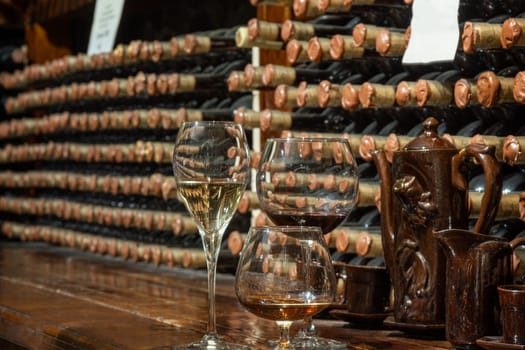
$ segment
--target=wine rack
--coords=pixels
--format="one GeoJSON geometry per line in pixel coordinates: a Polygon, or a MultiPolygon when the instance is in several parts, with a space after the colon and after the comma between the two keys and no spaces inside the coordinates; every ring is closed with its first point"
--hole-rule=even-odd
{"type": "MultiPolygon", "coordinates": [[[[382,256],[377,170],[371,162],[370,151],[378,149],[386,151],[388,159],[422,131],[421,122],[431,115],[440,121],[439,133],[460,148],[474,142],[494,146],[504,174],[504,190],[494,227],[489,233],[510,238],[525,231],[522,193],[525,189],[525,128],[520,115],[525,111],[523,41],[512,29],[525,25],[519,16],[519,7],[503,6],[484,12],[463,0],[460,7],[461,41],[454,62],[416,65],[405,65],[400,62],[410,38],[411,5],[406,1],[385,0],[349,7],[341,1],[253,1],[254,17],[233,27],[203,32],[189,32],[166,39],[138,40],[118,44],[112,52],[88,56],[79,52],[3,72],[0,79],[4,109],[0,126],[0,230],[6,239],[37,240],[141,262],[201,269],[206,265],[196,227],[178,199],[171,169],[172,146],[179,125],[185,120],[236,120],[245,126],[252,146],[252,163],[255,172],[259,152],[269,136],[341,136],[347,138],[358,161],[361,185],[358,204],[345,225],[326,236],[335,260],[382,256]]],[[[238,211],[225,236],[219,261],[224,271],[231,271],[250,225],[272,224],[259,209],[254,185],[247,189],[238,211]]],[[[483,187],[479,169],[473,164],[470,193],[472,221],[479,212],[483,187]]]]}

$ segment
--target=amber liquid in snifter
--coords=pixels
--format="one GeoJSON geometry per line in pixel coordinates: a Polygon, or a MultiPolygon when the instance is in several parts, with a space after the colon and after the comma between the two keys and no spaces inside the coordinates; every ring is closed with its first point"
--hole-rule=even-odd
{"type": "Polygon", "coordinates": [[[329,251],[319,227],[293,226],[275,226],[271,227],[253,227],[248,234],[245,244],[241,253],[236,275],[235,288],[237,296],[241,304],[249,311],[260,317],[275,321],[280,331],[280,337],[277,342],[269,341],[279,350],[296,348],[290,339],[289,330],[293,322],[314,315],[330,305],[334,300],[336,288],[335,272],[331,260],[329,251]]]}
{"type": "Polygon", "coordinates": [[[242,302],[243,306],[247,308],[252,313],[260,317],[276,321],[291,321],[300,320],[306,317],[315,315],[330,305],[332,303],[305,303],[300,300],[293,302],[289,300],[273,300],[269,301],[263,297],[254,298],[248,299],[242,302]]]}

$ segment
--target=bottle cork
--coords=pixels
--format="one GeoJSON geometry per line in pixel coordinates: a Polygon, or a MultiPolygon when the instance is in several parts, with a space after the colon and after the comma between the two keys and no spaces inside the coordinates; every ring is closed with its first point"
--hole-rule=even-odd
{"type": "Polygon", "coordinates": [[[274,103],[277,108],[282,109],[289,109],[293,108],[297,106],[296,97],[297,99],[297,88],[286,84],[279,84],[276,88],[274,92],[274,103]]]}
{"type": "Polygon", "coordinates": [[[298,85],[296,100],[297,106],[302,107],[313,107],[318,106],[318,86],[313,84],[309,84],[304,81],[298,85]]]}
{"type": "Polygon", "coordinates": [[[376,49],[376,38],[382,28],[371,24],[359,23],[353,28],[352,35],[355,47],[361,47],[369,49],[376,49]]]}
{"type": "Polygon", "coordinates": [[[359,92],[361,85],[347,83],[343,85],[341,104],[342,108],[348,111],[355,111],[359,109],[360,105],[359,96],[359,92]]]}
{"type": "Polygon", "coordinates": [[[263,67],[262,80],[263,84],[267,86],[275,86],[279,84],[286,84],[291,85],[295,82],[296,78],[296,72],[295,68],[283,66],[271,64],[268,64],[263,67]]]}
{"type": "Polygon", "coordinates": [[[234,122],[239,123],[244,127],[248,129],[259,128],[261,119],[260,113],[243,107],[240,107],[234,111],[234,122]]]}
{"type": "Polygon", "coordinates": [[[525,25],[525,18],[507,18],[503,23],[501,31],[501,35],[500,39],[502,47],[507,49],[516,46],[525,46],[525,36],[522,35],[523,29],[525,25]]]}
{"type": "Polygon", "coordinates": [[[359,93],[359,99],[360,103],[364,108],[381,107],[392,107],[395,103],[395,87],[388,85],[377,84],[366,82],[361,85],[359,93]]]}
{"type": "Polygon", "coordinates": [[[315,31],[314,26],[308,23],[297,21],[293,21],[288,19],[283,22],[281,27],[280,36],[283,41],[287,42],[293,39],[306,41],[315,35],[315,31]]]}
{"type": "Polygon", "coordinates": [[[314,62],[319,62],[330,58],[330,47],[331,39],[327,38],[317,37],[312,37],[308,42],[307,52],[310,60],[314,62]]]}
{"type": "Polygon", "coordinates": [[[242,71],[237,71],[233,70],[235,71],[231,71],[227,79],[228,92],[232,92],[239,91],[239,92],[246,91],[251,91],[250,87],[246,84],[244,77],[244,75],[242,71]]]}
{"type": "Polygon", "coordinates": [[[415,88],[416,92],[416,99],[418,106],[422,107],[425,106],[447,106],[453,102],[453,87],[449,84],[438,81],[433,80],[419,79],[416,84],[415,88]]]}
{"type": "Polygon", "coordinates": [[[386,57],[394,57],[401,56],[404,54],[406,47],[406,42],[404,33],[400,32],[393,31],[388,29],[382,29],[377,35],[375,49],[381,56],[386,57]]]}
{"type": "Polygon", "coordinates": [[[189,121],[202,121],[203,118],[201,110],[195,109],[189,109],[182,107],[177,110],[176,117],[176,123],[175,123],[179,128],[184,122],[189,121]]]}
{"type": "Polygon", "coordinates": [[[406,81],[401,81],[396,88],[395,98],[397,105],[404,107],[417,106],[416,93],[416,82],[406,81]]]}
{"type": "Polygon", "coordinates": [[[514,102],[514,78],[496,76],[495,72],[489,71],[485,71],[478,76],[477,83],[477,97],[480,104],[486,107],[491,107],[496,104],[514,102]]]}
{"type": "Polygon", "coordinates": [[[261,131],[280,130],[287,129],[291,129],[293,121],[292,116],[290,112],[285,112],[267,109],[262,111],[260,115],[260,125],[261,131]]]}
{"type": "Polygon", "coordinates": [[[364,53],[364,48],[356,46],[354,40],[353,36],[348,36],[338,34],[331,36],[330,43],[330,47],[329,51],[330,57],[334,60],[345,60],[363,57],[364,53]]]}
{"type": "Polygon", "coordinates": [[[330,12],[339,13],[344,12],[348,12],[350,11],[353,4],[353,0],[318,0],[318,5],[317,3],[318,10],[322,13],[330,12]]]}
{"type": "Polygon", "coordinates": [[[319,83],[318,92],[318,103],[321,108],[341,106],[342,90],[342,86],[336,84],[332,84],[329,80],[324,80],[319,83]]]}
{"type": "Polygon", "coordinates": [[[253,40],[250,39],[248,32],[248,28],[245,26],[241,26],[236,30],[235,37],[235,43],[237,47],[242,48],[247,48],[258,47],[271,50],[281,50],[284,45],[282,41],[272,40],[267,40],[259,38],[258,37],[253,40]]]}
{"type": "Polygon", "coordinates": [[[360,142],[359,147],[359,154],[361,158],[367,161],[371,161],[372,157],[371,152],[375,150],[377,150],[377,145],[374,137],[370,135],[363,135],[360,142]]]}
{"type": "Polygon", "coordinates": [[[521,71],[516,74],[514,78],[513,91],[513,96],[515,101],[521,104],[525,104],[525,71],[521,71]]]}
{"type": "Polygon", "coordinates": [[[191,34],[186,34],[183,40],[183,44],[184,52],[191,55],[196,54],[206,53],[210,51],[211,47],[211,39],[206,36],[202,36],[191,34]]]}
{"type": "Polygon", "coordinates": [[[311,18],[320,16],[323,12],[319,10],[318,4],[320,0],[293,0],[293,10],[294,14],[297,19],[303,20],[307,18],[311,18]]]}
{"type": "Polygon", "coordinates": [[[260,20],[256,18],[253,18],[248,21],[247,27],[248,29],[248,36],[250,40],[263,39],[261,40],[280,41],[280,25],[277,23],[269,22],[260,20]]]}
{"type": "Polygon", "coordinates": [[[262,79],[262,78],[264,71],[264,67],[256,66],[255,66],[251,64],[247,64],[244,69],[243,73],[244,81],[247,87],[254,88],[260,87],[264,85],[262,79]]]}
{"type": "Polygon", "coordinates": [[[291,39],[286,45],[286,55],[287,59],[290,64],[294,64],[308,62],[309,60],[307,46],[308,48],[308,41],[300,41],[295,39],[291,39]]]}
{"type": "Polygon", "coordinates": [[[466,79],[462,78],[455,83],[454,88],[454,100],[455,104],[458,108],[463,109],[468,106],[480,104],[477,98],[477,85],[475,80],[466,79]]]}

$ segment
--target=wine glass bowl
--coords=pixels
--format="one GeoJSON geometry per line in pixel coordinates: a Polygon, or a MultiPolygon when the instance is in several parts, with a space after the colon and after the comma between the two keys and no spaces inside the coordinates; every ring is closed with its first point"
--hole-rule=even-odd
{"type": "Polygon", "coordinates": [[[260,162],[256,183],[258,196],[261,208],[276,225],[296,225],[319,226],[325,234],[330,232],[337,227],[347,218],[354,206],[358,191],[358,180],[356,163],[347,140],[340,138],[276,138],[267,140],[260,162]]]}
{"type": "Polygon", "coordinates": [[[329,251],[319,227],[293,226],[274,226],[272,227],[255,227],[251,228],[240,256],[236,274],[235,285],[236,294],[240,302],[245,308],[259,317],[275,321],[280,329],[280,338],[275,349],[291,349],[289,330],[292,322],[315,314],[321,311],[332,303],[335,295],[335,274],[329,251]]]}
{"type": "MultiPolygon", "coordinates": [[[[257,193],[261,208],[275,225],[298,225],[319,226],[324,234],[328,234],[344,222],[354,208],[358,194],[358,169],[347,139],[341,138],[273,138],[267,140],[260,160],[256,181],[257,193]]],[[[293,342],[298,346],[311,349],[326,349],[347,348],[344,343],[318,337],[311,317],[305,317],[305,326],[293,342]]]]}
{"type": "Polygon", "coordinates": [[[231,349],[246,349],[245,346],[227,343],[220,340],[216,331],[215,294],[215,279],[218,256],[223,235],[225,230],[236,211],[240,200],[246,186],[250,169],[249,164],[249,153],[246,137],[241,125],[231,122],[217,122],[186,122],[181,125],[175,142],[172,165],[177,187],[178,194],[195,221],[201,237],[206,257],[208,276],[208,308],[209,312],[207,332],[199,342],[191,344],[175,347],[181,349],[204,349],[208,350],[231,349]]]}

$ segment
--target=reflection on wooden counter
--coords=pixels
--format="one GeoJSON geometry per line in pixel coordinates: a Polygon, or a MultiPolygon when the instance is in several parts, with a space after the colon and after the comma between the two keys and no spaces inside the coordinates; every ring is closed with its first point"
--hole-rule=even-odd
{"type": "MultiPolygon", "coordinates": [[[[168,349],[170,345],[182,344],[199,339],[205,330],[207,288],[205,272],[200,271],[161,267],[138,263],[130,264],[108,256],[102,257],[67,248],[58,248],[39,243],[18,243],[2,241],[0,245],[0,337],[10,342],[32,349],[168,349]]],[[[252,349],[268,349],[266,341],[275,337],[276,331],[274,323],[254,316],[241,307],[234,295],[233,288],[234,277],[230,275],[219,275],[217,282],[217,321],[219,334],[226,339],[247,344],[252,349]]],[[[347,323],[339,320],[326,319],[315,321],[320,335],[347,341],[349,349],[449,349],[451,344],[442,340],[421,340],[405,338],[402,333],[384,328],[364,329],[366,322],[351,326],[347,323]]],[[[301,324],[293,325],[292,333],[296,332],[301,324]]]]}

